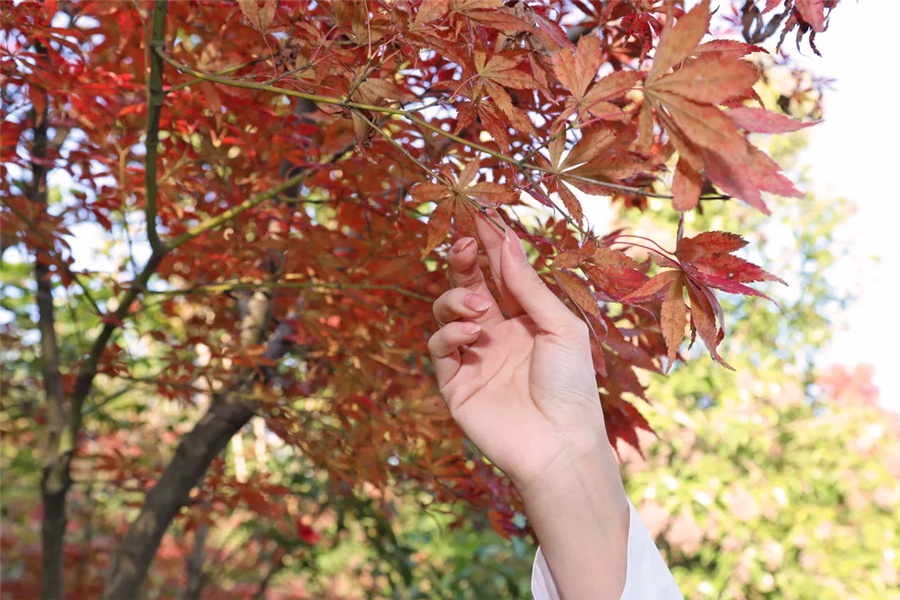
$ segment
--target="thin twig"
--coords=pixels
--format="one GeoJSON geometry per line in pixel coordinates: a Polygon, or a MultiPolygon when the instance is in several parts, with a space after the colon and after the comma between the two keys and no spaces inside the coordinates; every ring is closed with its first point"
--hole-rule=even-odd
{"type": "MultiPolygon", "coordinates": [[[[156,52],[168,63],[180,71],[192,76],[221,84],[302,98],[316,102],[355,109],[400,116],[415,124],[453,141],[487,154],[497,159],[518,167],[520,171],[534,170],[549,174],[560,175],[555,169],[525,162],[443,130],[439,127],[413,116],[413,110],[376,106],[353,102],[346,98],[337,98],[305,93],[258,83],[240,81],[203,73],[181,63],[166,54],[160,48],[156,52]]],[[[640,188],[602,181],[580,176],[567,174],[566,178],[603,186],[616,190],[642,196],[671,200],[673,195],[650,192],[640,188]]],[[[723,197],[713,197],[708,199],[727,199],[723,197]]]]}
{"type": "MultiPolygon", "coordinates": [[[[227,75],[262,62],[269,59],[266,57],[259,57],[257,58],[242,64],[229,67],[215,73],[215,75],[220,76],[227,75]]],[[[164,92],[167,94],[175,92],[200,82],[205,81],[203,78],[196,78],[173,86],[164,92]]],[[[303,69],[298,69],[297,71],[286,73],[282,76],[284,77],[288,76],[303,69]]],[[[273,83],[281,78],[278,78],[269,83],[273,83]]],[[[308,67],[305,64],[303,68],[308,67]]]]}
{"type": "Polygon", "coordinates": [[[184,289],[166,290],[147,290],[148,294],[169,296],[174,295],[182,295],[202,293],[225,293],[233,291],[258,289],[259,288],[327,290],[339,292],[353,290],[374,290],[393,291],[409,297],[426,302],[434,302],[433,298],[394,285],[384,284],[354,284],[319,282],[297,282],[273,281],[271,282],[230,282],[199,285],[184,289]]]}

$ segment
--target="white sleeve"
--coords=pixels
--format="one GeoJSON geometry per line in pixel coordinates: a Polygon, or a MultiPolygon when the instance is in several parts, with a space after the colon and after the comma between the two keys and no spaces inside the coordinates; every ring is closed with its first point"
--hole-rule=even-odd
{"type": "MultiPolygon", "coordinates": [[[[633,505],[629,500],[630,515],[626,571],[626,581],[621,600],[684,600],[672,575],[662,558],[650,534],[633,505]]],[[[531,585],[532,595],[535,600],[560,600],[560,596],[546,560],[540,548],[538,548],[534,562],[531,585]]]]}

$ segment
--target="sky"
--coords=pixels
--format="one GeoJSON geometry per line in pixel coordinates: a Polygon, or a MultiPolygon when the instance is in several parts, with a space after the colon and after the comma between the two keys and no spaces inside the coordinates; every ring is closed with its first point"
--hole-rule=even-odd
{"type": "Polygon", "coordinates": [[[845,315],[846,327],[837,333],[831,345],[820,359],[819,365],[871,363],[875,368],[875,384],[879,387],[883,404],[900,411],[900,248],[900,188],[893,178],[900,172],[900,38],[884,24],[900,23],[900,0],[843,0],[834,11],[828,31],[816,37],[822,58],[810,54],[800,59],[800,65],[820,75],[835,79],[834,88],[824,99],[824,123],[809,129],[809,144],[804,157],[814,192],[824,198],[845,198],[857,205],[857,214],[843,225],[842,235],[848,238],[851,253],[846,262],[857,267],[842,282],[858,294],[858,298],[845,315]]]}

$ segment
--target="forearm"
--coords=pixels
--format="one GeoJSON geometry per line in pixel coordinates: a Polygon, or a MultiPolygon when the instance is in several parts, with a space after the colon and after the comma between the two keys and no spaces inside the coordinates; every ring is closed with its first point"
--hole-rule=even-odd
{"type": "Polygon", "coordinates": [[[560,455],[552,466],[539,478],[520,487],[529,519],[537,535],[556,584],[564,600],[597,599],[619,599],[625,586],[628,549],[628,534],[630,511],[613,451],[605,439],[594,447],[574,449],[560,455]]]}

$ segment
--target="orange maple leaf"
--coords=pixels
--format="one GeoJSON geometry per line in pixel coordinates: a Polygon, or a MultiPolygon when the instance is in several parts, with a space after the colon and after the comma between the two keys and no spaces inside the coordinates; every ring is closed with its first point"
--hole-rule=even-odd
{"type": "MultiPolygon", "coordinates": [[[[754,95],[752,88],[758,77],[757,68],[740,57],[749,50],[724,46],[722,51],[698,45],[708,29],[710,17],[708,0],[704,1],[664,31],[644,86],[645,101],[639,119],[640,143],[645,149],[653,142],[653,112],[679,154],[673,186],[674,208],[684,211],[695,207],[699,199],[704,175],[725,192],[769,214],[761,195],[763,191],[793,197],[803,196],[780,172],[780,167],[770,158],[750,144],[739,130],[734,118],[719,109],[718,105],[754,95]]],[[[751,119],[738,108],[737,119],[743,117],[745,123],[762,120],[758,115],[751,119]]]]}
{"type": "Polygon", "coordinates": [[[416,202],[432,202],[438,204],[429,219],[426,244],[422,251],[423,256],[431,252],[446,238],[451,226],[451,221],[455,221],[457,227],[461,232],[470,233],[474,231],[474,221],[476,214],[486,207],[498,206],[510,200],[514,194],[506,187],[497,183],[489,182],[475,183],[480,166],[480,159],[475,159],[466,165],[458,175],[447,169],[441,169],[446,182],[436,183],[424,182],[414,185],[410,192],[416,202]]]}

